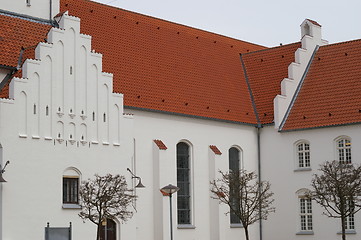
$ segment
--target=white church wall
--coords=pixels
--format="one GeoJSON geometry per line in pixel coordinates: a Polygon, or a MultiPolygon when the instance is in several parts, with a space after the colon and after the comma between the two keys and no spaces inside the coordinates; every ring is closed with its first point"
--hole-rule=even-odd
{"type": "MultiPolygon", "coordinates": [[[[10,85],[10,99],[0,99],[0,143],[3,148],[3,160],[11,160],[3,177],[8,181],[2,184],[2,231],[0,239],[4,240],[19,239],[44,239],[44,226],[49,222],[51,226],[67,226],[72,221],[74,239],[94,239],[96,226],[89,222],[84,223],[78,216],[79,209],[62,203],[63,176],[77,169],[80,181],[92,178],[95,173],[102,175],[109,173],[125,175],[132,187],[131,179],[126,169],[131,165],[133,154],[133,116],[123,114],[123,94],[112,94],[112,74],[101,72],[102,55],[91,51],[91,37],[79,34],[80,22],[78,18],[65,15],[60,20],[60,29],[51,29],[48,35],[48,43],[39,43],[35,51],[36,60],[30,59],[26,60],[22,68],[23,78],[14,78],[10,85]]],[[[124,239],[124,231],[127,239],[135,239],[134,220],[118,226],[118,239],[124,239]]]]}
{"type": "Polygon", "coordinates": [[[15,1],[2,1],[1,4],[1,9],[12,12],[24,15],[45,19],[50,19],[50,15],[54,16],[59,13],[59,0],[19,0],[15,1]]]}
{"type": "MultiPolygon", "coordinates": [[[[337,233],[341,231],[340,223],[340,219],[333,219],[322,215],[323,209],[313,201],[312,203],[313,219],[313,235],[303,235],[300,229],[299,198],[296,192],[301,189],[310,189],[310,185],[313,174],[318,173],[319,165],[326,161],[331,161],[338,158],[335,143],[335,139],[340,136],[348,136],[351,140],[352,162],[361,164],[361,151],[359,146],[361,145],[361,137],[359,125],[349,125],[349,126],[325,128],[281,133],[274,131],[273,127],[266,127],[262,129],[261,141],[262,171],[262,178],[271,182],[271,188],[274,193],[276,212],[270,216],[268,220],[264,222],[264,240],[315,239],[341,239],[337,233]],[[308,142],[310,146],[310,155],[311,167],[308,169],[299,169],[297,164],[295,144],[300,140],[304,140],[308,142]]],[[[361,214],[355,214],[355,231],[358,232],[361,227],[361,214]]],[[[348,234],[347,239],[359,239],[358,234],[348,234]]]]}
{"type": "MultiPolygon", "coordinates": [[[[229,215],[225,215],[228,208],[218,204],[215,200],[210,198],[210,180],[220,176],[217,170],[228,171],[228,150],[233,146],[237,146],[242,149],[244,168],[248,170],[257,170],[257,148],[256,129],[253,127],[210,120],[206,120],[173,115],[135,110],[126,108],[126,112],[134,113],[135,123],[135,159],[136,175],[140,176],[146,188],[137,190],[139,197],[137,204],[137,209],[140,215],[145,216],[137,218],[137,239],[149,239],[150,234],[160,237],[155,239],[169,239],[169,198],[161,196],[160,188],[169,184],[177,185],[176,162],[176,145],[181,141],[186,141],[191,147],[191,178],[192,226],[177,226],[177,195],[173,195],[173,219],[174,235],[176,239],[238,239],[244,235],[243,228],[230,228],[229,215]],[[153,141],[156,139],[162,140],[168,149],[160,151],[153,141]],[[223,155],[216,155],[209,150],[209,145],[216,145],[223,155]],[[149,216],[153,220],[158,222],[149,221],[149,216]],[[162,225],[162,229],[157,228],[162,225]]],[[[258,223],[251,227],[251,237],[258,240],[258,223]]]]}

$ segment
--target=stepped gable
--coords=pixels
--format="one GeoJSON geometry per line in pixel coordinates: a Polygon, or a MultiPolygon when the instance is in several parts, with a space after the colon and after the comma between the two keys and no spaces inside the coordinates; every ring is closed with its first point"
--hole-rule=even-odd
{"type": "Polygon", "coordinates": [[[144,109],[215,119],[253,124],[256,123],[249,92],[245,81],[239,54],[264,49],[264,47],[212,33],[136,13],[86,0],[61,0],[61,11],[69,11],[69,14],[81,18],[81,32],[92,36],[92,48],[103,54],[103,71],[114,73],[114,92],[124,93],[124,101],[125,107],[144,109]]]}
{"type": "Polygon", "coordinates": [[[241,55],[245,64],[247,74],[254,98],[259,117],[262,124],[267,124],[272,123],[274,118],[273,103],[274,98],[280,91],[281,81],[288,76],[288,65],[294,61],[295,52],[301,45],[300,41],[296,43],[290,44],[241,55]]]}
{"type": "Polygon", "coordinates": [[[341,125],[361,123],[361,40],[354,41],[344,42],[320,47],[314,58],[310,69],[299,92],[298,96],[292,108],[285,124],[281,131],[288,131],[341,125]]]}

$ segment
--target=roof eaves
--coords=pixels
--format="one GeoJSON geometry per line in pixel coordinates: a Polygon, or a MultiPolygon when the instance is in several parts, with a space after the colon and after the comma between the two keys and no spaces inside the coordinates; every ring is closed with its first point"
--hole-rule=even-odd
{"type": "Polygon", "coordinates": [[[281,123],[278,131],[282,131],[283,128],[285,124],[292,109],[292,108],[296,101],[299,93],[302,87],[303,83],[306,78],[313,61],[315,55],[319,48],[319,44],[318,46],[317,44],[313,52],[306,68],[298,85],[290,103],[287,110],[281,123]]]}
{"type": "Polygon", "coordinates": [[[18,18],[24,20],[26,20],[32,22],[48,25],[54,25],[54,21],[53,21],[46,19],[39,18],[23,14],[16,13],[14,12],[8,11],[1,9],[0,10],[0,15],[3,15],[18,18]]]}
{"type": "Polygon", "coordinates": [[[319,126],[304,128],[295,128],[283,130],[284,129],[278,131],[280,132],[292,132],[308,130],[321,129],[326,128],[337,127],[348,126],[357,125],[361,124],[361,120],[360,122],[354,122],[341,124],[337,124],[327,125],[319,126]]]}
{"type": "Polygon", "coordinates": [[[270,51],[276,49],[285,47],[296,44],[300,44],[300,42],[296,42],[292,43],[284,45],[272,47],[271,48],[267,48],[259,50],[249,52],[243,53],[241,54],[244,55],[248,55],[257,53],[266,51],[270,51]]]}
{"type": "Polygon", "coordinates": [[[257,124],[243,122],[237,121],[228,120],[224,119],[207,117],[195,115],[186,114],[174,112],[165,111],[147,108],[136,107],[132,106],[124,105],[124,108],[137,110],[150,112],[166,114],[178,116],[194,118],[199,119],[207,120],[211,120],[220,122],[231,123],[235,124],[244,125],[248,126],[257,127],[257,124]]]}

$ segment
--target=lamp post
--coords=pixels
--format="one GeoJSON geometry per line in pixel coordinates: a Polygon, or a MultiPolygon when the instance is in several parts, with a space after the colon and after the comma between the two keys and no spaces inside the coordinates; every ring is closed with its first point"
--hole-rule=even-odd
{"type": "Polygon", "coordinates": [[[170,236],[171,238],[169,239],[173,240],[173,235],[172,218],[172,194],[178,191],[179,189],[178,187],[171,184],[168,185],[160,189],[163,195],[168,196],[169,196],[170,204],[170,236]]]}

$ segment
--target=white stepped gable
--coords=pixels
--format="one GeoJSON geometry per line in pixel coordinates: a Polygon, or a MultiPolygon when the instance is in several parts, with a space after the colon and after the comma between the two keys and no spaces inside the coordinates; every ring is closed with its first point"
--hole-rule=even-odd
{"type": "Polygon", "coordinates": [[[301,24],[301,48],[297,49],[295,53],[295,61],[290,64],[288,68],[288,78],[283,79],[281,83],[281,94],[276,96],[274,100],[274,116],[275,128],[279,128],[286,114],[292,99],[294,95],[308,64],[316,46],[322,46],[328,44],[327,41],[322,39],[321,28],[322,27],[307,19],[301,24]]]}
{"type": "Polygon", "coordinates": [[[80,33],[80,18],[68,16],[66,12],[63,16],[59,17],[59,28],[53,28],[48,32],[47,43],[39,43],[35,50],[35,60],[27,59],[22,67],[23,79],[16,78],[11,82],[10,91],[10,98],[14,99],[19,113],[19,136],[37,139],[56,140],[60,143],[66,141],[71,144],[80,143],[84,145],[89,144],[119,145],[123,115],[123,95],[113,93],[113,75],[102,71],[102,55],[91,50],[91,37],[80,33]]]}

